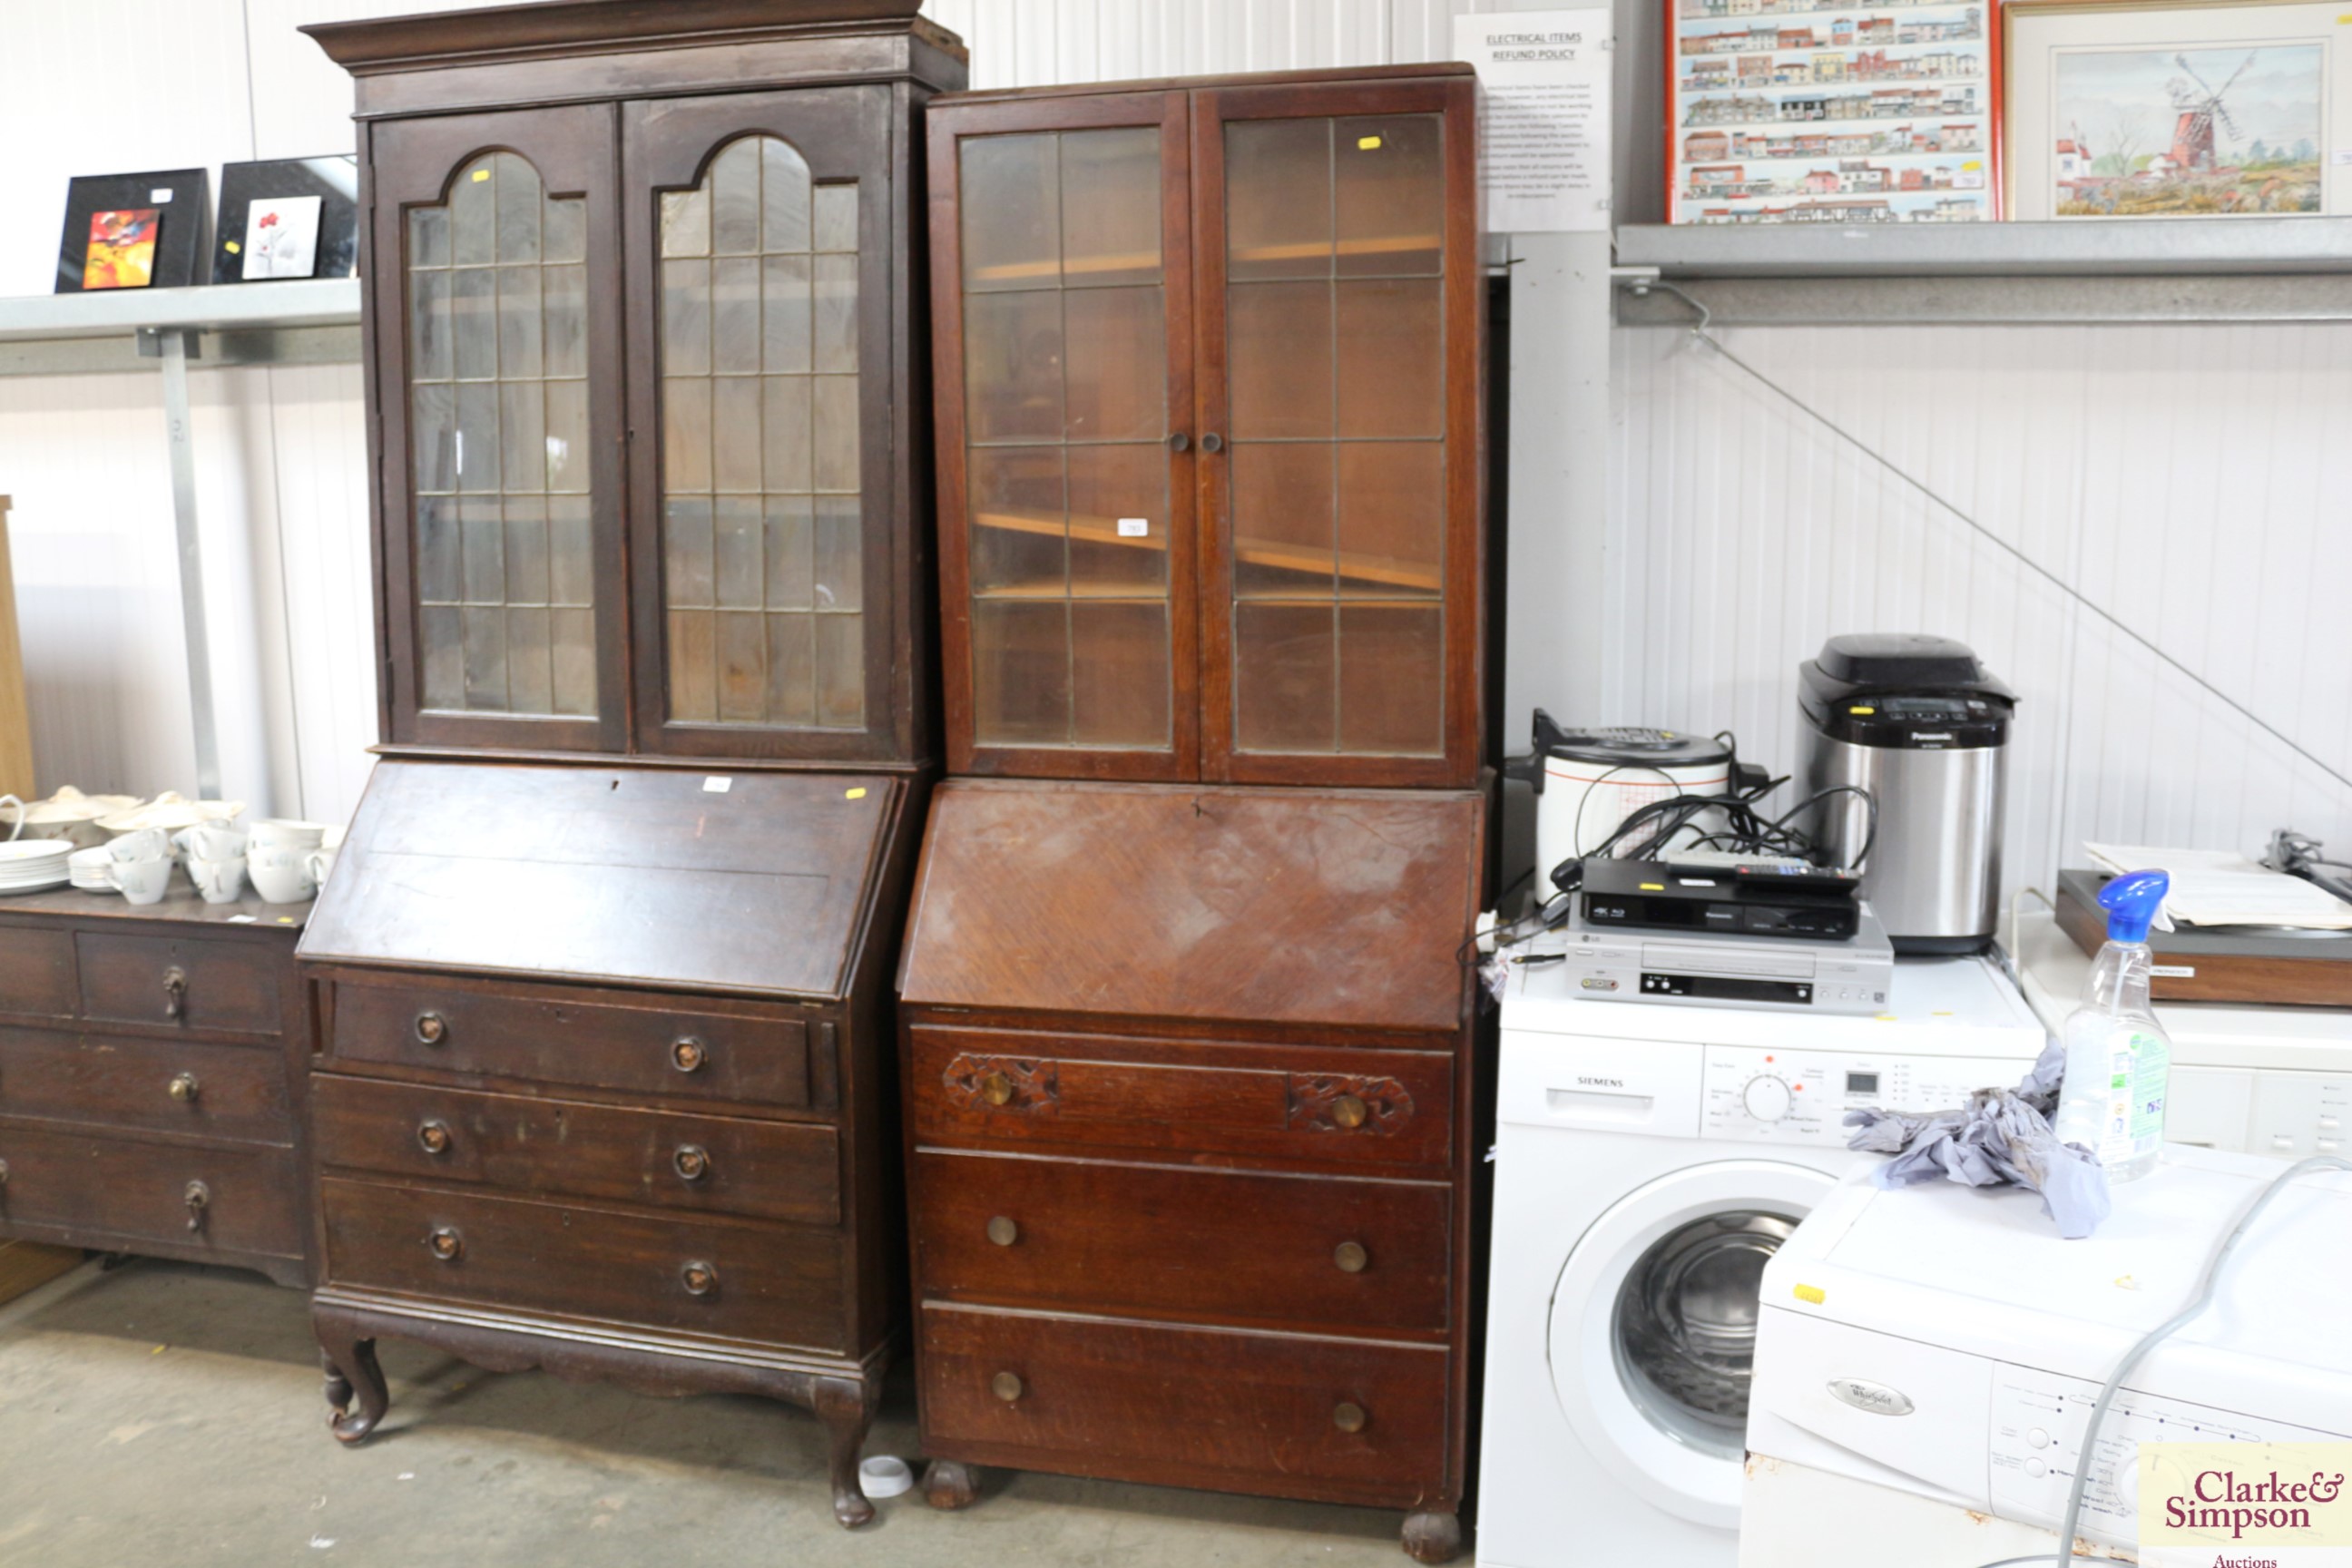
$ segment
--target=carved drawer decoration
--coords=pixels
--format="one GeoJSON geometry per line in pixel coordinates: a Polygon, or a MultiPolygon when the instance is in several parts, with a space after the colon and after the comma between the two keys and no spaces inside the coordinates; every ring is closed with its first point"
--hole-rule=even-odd
{"type": "Polygon", "coordinates": [[[1389,1137],[1402,1129],[1414,1114],[1414,1102],[1403,1085],[1393,1078],[1323,1074],[1293,1074],[1289,1076],[1288,1124],[1292,1131],[1366,1133],[1389,1137]]]}
{"type": "Polygon", "coordinates": [[[957,1055],[941,1075],[948,1102],[954,1110],[1031,1113],[1052,1111],[1058,1104],[1057,1066],[1054,1060],[964,1053],[957,1055]]]}

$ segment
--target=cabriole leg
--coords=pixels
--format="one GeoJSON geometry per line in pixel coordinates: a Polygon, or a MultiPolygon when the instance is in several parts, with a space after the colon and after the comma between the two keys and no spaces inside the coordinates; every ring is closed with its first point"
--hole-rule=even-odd
{"type": "Polygon", "coordinates": [[[331,1321],[314,1321],[314,1331],[322,1350],[322,1360],[327,1371],[327,1394],[333,1412],[330,1428],[340,1441],[352,1446],[363,1441],[375,1429],[388,1408],[388,1388],[377,1361],[373,1339],[360,1339],[351,1328],[331,1321]],[[347,1409],[355,1394],[360,1407],[355,1415],[347,1409]]]}
{"type": "Polygon", "coordinates": [[[830,1442],[830,1474],[835,1519],[844,1528],[854,1529],[873,1520],[875,1509],[863,1491],[858,1471],[863,1447],[876,1413],[877,1396],[863,1383],[834,1378],[817,1378],[813,1388],[813,1407],[828,1427],[830,1442]]]}

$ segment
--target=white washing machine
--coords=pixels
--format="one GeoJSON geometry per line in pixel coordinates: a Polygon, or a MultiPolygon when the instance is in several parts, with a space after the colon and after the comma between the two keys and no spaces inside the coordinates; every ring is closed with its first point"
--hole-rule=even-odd
{"type": "Polygon", "coordinates": [[[2011,983],[1986,959],[1900,960],[1888,1015],[1855,1017],[1580,999],[1564,964],[1517,965],[1503,1003],[1476,1560],[1501,1568],[1623,1562],[1645,1568],[1730,1568],[1736,1558],[1748,1391],[1763,1265],[1842,1173],[1874,1158],[1847,1152],[1842,1114],[1854,1106],[1945,1109],[1988,1083],[2013,1083],[2042,1049],[2046,1035],[2011,983]]]}

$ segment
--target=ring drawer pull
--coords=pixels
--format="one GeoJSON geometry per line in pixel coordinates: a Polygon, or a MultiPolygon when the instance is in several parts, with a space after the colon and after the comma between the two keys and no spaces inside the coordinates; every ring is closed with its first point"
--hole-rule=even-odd
{"type": "Polygon", "coordinates": [[[683,1287],[688,1294],[698,1297],[709,1295],[718,1289],[719,1279],[715,1267],[704,1262],[689,1262],[681,1268],[680,1277],[683,1287]]]}
{"type": "Polygon", "coordinates": [[[201,1091],[200,1082],[194,1074],[183,1071],[171,1079],[167,1091],[173,1100],[185,1104],[194,1104],[198,1100],[201,1091]]]}
{"type": "Polygon", "coordinates": [[[1353,1274],[1362,1272],[1369,1264],[1369,1251],[1360,1243],[1353,1241],[1340,1243],[1334,1250],[1333,1261],[1341,1271],[1353,1274]]]}
{"type": "Polygon", "coordinates": [[[202,1180],[188,1182],[184,1194],[184,1203],[188,1212],[187,1228],[191,1233],[203,1231],[211,1198],[209,1188],[202,1180]]]}
{"type": "Polygon", "coordinates": [[[1330,1109],[1331,1121],[1339,1127],[1351,1131],[1361,1128],[1369,1118],[1369,1109],[1364,1100],[1356,1094],[1342,1094],[1332,1102],[1330,1109]]]}
{"type": "Polygon", "coordinates": [[[164,1006],[164,1018],[176,1020],[184,1017],[188,984],[187,975],[184,968],[174,965],[163,971],[163,981],[165,994],[164,1006]]]}
{"type": "Polygon", "coordinates": [[[670,1047],[671,1060],[677,1070],[689,1073],[698,1071],[705,1066],[709,1058],[708,1047],[700,1038],[690,1035],[678,1037],[670,1047]]]}
{"type": "Polygon", "coordinates": [[[428,1247],[434,1257],[442,1262],[455,1262],[461,1258],[464,1251],[464,1244],[461,1234],[452,1226],[437,1226],[431,1231],[428,1240],[428,1247]]]}
{"type": "Polygon", "coordinates": [[[990,1219],[986,1226],[986,1236],[991,1242],[1001,1247],[1010,1247],[1017,1241],[1019,1237],[1019,1228],[1015,1221],[1007,1216],[999,1215],[990,1219]]]}
{"type": "Polygon", "coordinates": [[[711,1168],[711,1161],[707,1150],[698,1145],[686,1144],[678,1147],[673,1156],[673,1167],[679,1177],[689,1182],[699,1182],[708,1177],[711,1168]]]}
{"type": "Polygon", "coordinates": [[[427,1011],[419,1014],[415,1024],[415,1032],[417,1041],[429,1046],[437,1046],[445,1041],[447,1032],[447,1025],[444,1016],[436,1012],[427,1011]]]}
{"type": "Polygon", "coordinates": [[[980,1086],[982,1097],[991,1106],[1003,1107],[1010,1103],[1013,1097],[1014,1089],[1011,1079],[1001,1071],[992,1071],[983,1077],[980,1086]]]}
{"type": "Polygon", "coordinates": [[[1022,1379],[1015,1373],[1001,1372],[992,1377],[990,1386],[994,1396],[1008,1404],[1018,1401],[1024,1394],[1025,1388],[1022,1379]]]}
{"type": "Polygon", "coordinates": [[[1351,1402],[1342,1401],[1333,1408],[1333,1425],[1341,1432],[1352,1434],[1363,1431],[1368,1422],[1368,1415],[1361,1406],[1351,1402]]]}
{"type": "Polygon", "coordinates": [[[454,1142],[453,1133],[446,1122],[438,1120],[427,1120],[418,1127],[416,1135],[419,1145],[429,1154],[439,1156],[448,1152],[454,1142]]]}

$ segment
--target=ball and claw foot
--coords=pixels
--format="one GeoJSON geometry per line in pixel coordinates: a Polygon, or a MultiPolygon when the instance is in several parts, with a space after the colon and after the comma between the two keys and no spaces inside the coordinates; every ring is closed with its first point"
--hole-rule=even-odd
{"type": "Polygon", "coordinates": [[[1427,1511],[1410,1514],[1404,1521],[1402,1538],[1402,1551],[1420,1564],[1443,1564],[1456,1559],[1462,1548],[1462,1530],[1456,1513],[1427,1511]]]}
{"type": "Polygon", "coordinates": [[[932,1508],[946,1510],[960,1510],[970,1506],[976,1500],[978,1493],[978,1476],[975,1468],[955,1461],[938,1459],[930,1462],[922,1477],[926,1502],[932,1508]]]}

